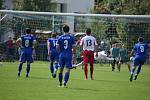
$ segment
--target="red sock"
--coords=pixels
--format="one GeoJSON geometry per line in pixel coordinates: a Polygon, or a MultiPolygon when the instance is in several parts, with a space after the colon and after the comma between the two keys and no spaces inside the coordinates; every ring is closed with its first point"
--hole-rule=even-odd
{"type": "Polygon", "coordinates": [[[85,77],[83,78],[87,79],[87,75],[88,69],[87,68],[87,64],[84,64],[84,75],[85,77]]]}
{"type": "Polygon", "coordinates": [[[93,69],[93,64],[90,64],[90,74],[92,81],[93,79],[93,73],[94,67],[93,69]]]}

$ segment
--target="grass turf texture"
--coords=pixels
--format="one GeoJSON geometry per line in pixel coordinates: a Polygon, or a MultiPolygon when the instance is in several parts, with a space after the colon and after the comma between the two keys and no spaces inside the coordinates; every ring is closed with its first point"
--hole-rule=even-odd
{"type": "Polygon", "coordinates": [[[116,69],[114,73],[113,71],[112,73],[111,68],[109,65],[105,65],[101,66],[102,65],[96,64],[93,66],[95,67],[94,74],[94,80],[90,80],[90,77],[88,80],[84,80],[83,77],[83,71],[80,66],[75,70],[74,68],[71,72],[71,76],[68,84],[68,88],[62,88],[58,87],[58,79],[56,78],[57,79],[48,78],[50,74],[49,69],[49,63],[47,62],[34,62],[31,66],[30,78],[25,78],[26,64],[24,64],[21,76],[17,81],[16,79],[18,66],[18,62],[12,63],[8,63],[4,62],[2,67],[0,67],[0,100],[150,100],[150,66],[148,65],[144,65],[140,74],[137,80],[132,82],[129,81],[129,73],[127,67],[123,65],[120,72],[119,73],[116,69]]]}

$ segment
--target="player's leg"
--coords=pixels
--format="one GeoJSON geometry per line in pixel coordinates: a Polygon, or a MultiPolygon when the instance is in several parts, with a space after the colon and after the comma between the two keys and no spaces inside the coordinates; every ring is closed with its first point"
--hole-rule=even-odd
{"type": "Polygon", "coordinates": [[[118,65],[117,67],[119,72],[120,72],[121,68],[122,63],[123,65],[123,60],[119,60],[118,65]]]}
{"type": "Polygon", "coordinates": [[[30,62],[27,62],[26,73],[26,77],[29,77],[30,69],[30,62]]]}
{"type": "Polygon", "coordinates": [[[119,57],[116,57],[116,63],[118,71],[120,72],[119,60],[119,57]]]}
{"type": "Polygon", "coordinates": [[[32,51],[26,54],[27,60],[26,75],[26,77],[29,77],[30,70],[30,66],[33,61],[32,51]]]}
{"type": "Polygon", "coordinates": [[[20,62],[20,63],[18,67],[18,78],[20,76],[22,69],[23,64],[26,60],[27,59],[25,54],[22,50],[20,56],[19,60],[20,62]]]}
{"type": "Polygon", "coordinates": [[[66,87],[67,85],[68,79],[69,81],[70,73],[70,69],[72,66],[72,55],[68,55],[67,57],[66,55],[65,61],[66,67],[66,71],[64,77],[64,81],[63,86],[66,87]]]}
{"type": "Polygon", "coordinates": [[[63,58],[61,56],[59,59],[59,65],[60,65],[58,69],[59,69],[58,75],[59,85],[60,86],[62,86],[63,75],[63,71],[65,63],[63,58]]]}
{"type": "Polygon", "coordinates": [[[59,86],[62,86],[63,75],[63,71],[64,67],[59,67],[58,79],[59,81],[59,86]]]}
{"type": "Polygon", "coordinates": [[[53,78],[56,78],[56,76],[59,65],[57,61],[55,61],[55,65],[53,74],[53,78]]]}
{"type": "Polygon", "coordinates": [[[87,78],[88,71],[88,67],[87,69],[88,65],[88,60],[89,62],[88,54],[89,56],[88,51],[84,51],[83,57],[83,61],[84,69],[83,67],[84,71],[84,80],[87,80],[88,76],[87,78]]]}
{"type": "Polygon", "coordinates": [[[66,68],[66,71],[64,77],[64,81],[63,86],[66,87],[68,81],[70,76],[70,68],[66,68]]]}
{"type": "Polygon", "coordinates": [[[133,64],[130,75],[130,80],[132,83],[133,77],[133,75],[137,65],[139,64],[139,61],[137,57],[135,57],[134,61],[133,59],[133,64]]]}
{"type": "Polygon", "coordinates": [[[94,52],[92,51],[91,50],[89,59],[90,65],[90,75],[92,81],[93,79],[93,75],[94,67],[93,69],[94,57],[94,52]]]}
{"type": "Polygon", "coordinates": [[[145,61],[140,61],[140,65],[139,63],[138,68],[136,72],[134,80],[136,80],[141,70],[142,65],[143,65],[146,60],[145,58],[145,61]]]}
{"type": "Polygon", "coordinates": [[[23,62],[20,62],[19,66],[18,67],[18,76],[19,78],[22,70],[23,62]]]}
{"type": "Polygon", "coordinates": [[[115,65],[116,61],[114,57],[114,59],[111,63],[112,69],[113,72],[115,69],[115,65]]]}
{"type": "Polygon", "coordinates": [[[130,63],[128,62],[126,62],[129,72],[131,71],[130,63]]]}
{"type": "Polygon", "coordinates": [[[52,76],[53,78],[54,68],[53,64],[54,62],[54,57],[52,53],[50,56],[50,64],[49,68],[52,76]]]}

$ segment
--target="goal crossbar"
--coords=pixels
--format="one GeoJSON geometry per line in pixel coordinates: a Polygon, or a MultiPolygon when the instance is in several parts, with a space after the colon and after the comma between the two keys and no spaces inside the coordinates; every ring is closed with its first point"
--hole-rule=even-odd
{"type": "Polygon", "coordinates": [[[58,15],[65,16],[79,16],[94,17],[107,17],[110,18],[108,17],[115,18],[150,18],[150,15],[122,15],[108,14],[87,14],[73,13],[64,13],[50,12],[42,12],[28,11],[23,11],[9,10],[0,10],[0,13],[13,14],[28,14],[43,15],[51,15],[60,16],[58,15]]]}

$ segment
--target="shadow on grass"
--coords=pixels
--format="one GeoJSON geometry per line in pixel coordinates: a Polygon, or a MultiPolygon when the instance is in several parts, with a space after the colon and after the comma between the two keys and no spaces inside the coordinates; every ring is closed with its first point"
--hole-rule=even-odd
{"type": "Polygon", "coordinates": [[[32,76],[29,78],[34,79],[41,79],[46,80],[44,79],[49,79],[49,80],[53,78],[47,77],[42,77],[32,76]]]}

